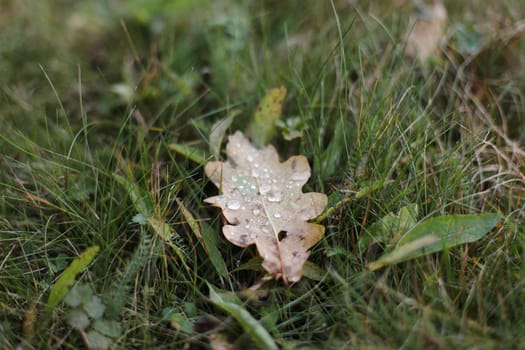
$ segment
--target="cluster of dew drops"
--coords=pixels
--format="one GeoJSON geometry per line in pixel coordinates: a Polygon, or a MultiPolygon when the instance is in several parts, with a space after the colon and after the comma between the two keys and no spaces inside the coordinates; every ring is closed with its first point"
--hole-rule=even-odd
{"type": "MultiPolygon", "coordinates": [[[[265,233],[271,232],[269,225],[269,218],[260,214],[268,205],[263,204],[265,200],[268,202],[269,206],[275,208],[272,204],[282,202],[286,196],[279,188],[285,188],[289,194],[290,192],[300,196],[302,184],[310,177],[309,171],[292,172],[288,180],[276,178],[273,170],[266,167],[261,167],[259,163],[253,155],[248,155],[246,158],[249,164],[248,171],[239,171],[231,175],[230,181],[234,186],[227,195],[229,198],[226,203],[226,207],[233,211],[241,210],[246,211],[246,205],[256,219],[254,223],[265,233]],[[281,185],[279,181],[287,183],[281,185]],[[242,201],[238,199],[240,197],[242,201]]],[[[250,233],[250,238],[255,238],[256,233],[251,230],[250,222],[246,222],[244,226],[250,233]]],[[[278,210],[272,210],[272,217],[278,220],[283,216],[278,210]]],[[[240,148],[241,144],[236,144],[235,147],[240,148]]]]}

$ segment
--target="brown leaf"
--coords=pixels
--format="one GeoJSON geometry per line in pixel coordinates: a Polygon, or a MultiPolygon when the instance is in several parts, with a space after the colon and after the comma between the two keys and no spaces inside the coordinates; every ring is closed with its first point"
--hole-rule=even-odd
{"type": "Polygon", "coordinates": [[[435,0],[434,4],[430,6],[421,5],[419,17],[418,17],[407,38],[406,52],[408,56],[416,57],[423,62],[428,58],[435,54],[439,46],[443,39],[446,27],[447,19],[447,11],[441,0],[435,0]]]}
{"type": "Polygon", "coordinates": [[[303,266],[309,255],[309,249],[321,239],[325,230],[324,226],[307,222],[321,214],[327,203],[326,195],[319,193],[302,193],[302,187],[310,177],[310,167],[305,156],[294,156],[281,163],[274,147],[270,145],[258,150],[239,131],[229,137],[226,162],[209,162],[205,168],[206,174],[221,191],[223,195],[207,198],[206,202],[222,208],[224,216],[230,225],[223,226],[223,233],[229,241],[241,247],[256,244],[259,253],[263,259],[263,267],[277,278],[281,278],[286,282],[296,282],[301,278],[303,266]]]}

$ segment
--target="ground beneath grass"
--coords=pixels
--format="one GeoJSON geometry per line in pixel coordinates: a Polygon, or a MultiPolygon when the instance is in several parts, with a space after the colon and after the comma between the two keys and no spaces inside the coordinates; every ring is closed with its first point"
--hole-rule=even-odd
{"type": "Polygon", "coordinates": [[[421,2],[315,1],[133,1],[8,0],[0,3],[0,247],[0,349],[129,349],[247,349],[392,348],[493,349],[523,348],[525,282],[523,252],[525,241],[525,4],[522,0],[421,2]],[[305,155],[313,171],[302,191],[325,193],[329,205],[315,222],[326,227],[324,233],[312,250],[299,282],[287,284],[266,274],[255,246],[234,246],[223,236],[221,212],[203,201],[220,193],[204,173],[206,162],[226,158],[223,145],[236,130],[244,131],[256,144],[272,143],[283,161],[294,155],[305,155]],[[435,251],[410,259],[376,261],[419,230],[428,238],[430,221],[477,238],[455,244],[445,238],[435,251]],[[257,108],[268,93],[279,87],[287,92],[271,113],[257,108]],[[460,228],[457,217],[471,220],[460,228]]]}

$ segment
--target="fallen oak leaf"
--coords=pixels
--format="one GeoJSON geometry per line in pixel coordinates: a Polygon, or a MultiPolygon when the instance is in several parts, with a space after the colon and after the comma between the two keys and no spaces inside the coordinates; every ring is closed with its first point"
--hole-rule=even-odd
{"type": "Polygon", "coordinates": [[[229,137],[227,148],[228,161],[222,162],[214,161],[206,164],[205,169],[206,174],[221,191],[221,195],[208,198],[204,201],[221,208],[224,216],[229,224],[223,226],[223,233],[228,240],[237,246],[244,247],[254,243],[263,260],[262,267],[276,278],[282,278],[285,283],[300,281],[303,267],[309,255],[309,249],[323,237],[325,226],[307,222],[321,214],[327,203],[327,196],[321,193],[302,193],[302,187],[312,174],[307,159],[303,156],[294,156],[281,163],[274,147],[269,145],[259,150],[255,148],[241,132],[237,132],[229,137]]]}

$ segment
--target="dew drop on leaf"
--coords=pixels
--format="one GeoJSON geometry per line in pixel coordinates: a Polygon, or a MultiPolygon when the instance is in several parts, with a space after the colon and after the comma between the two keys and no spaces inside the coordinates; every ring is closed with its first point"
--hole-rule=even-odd
{"type": "Polygon", "coordinates": [[[265,195],[271,191],[271,186],[267,184],[262,184],[259,189],[259,191],[261,195],[265,195]]]}
{"type": "Polygon", "coordinates": [[[269,194],[267,198],[269,202],[280,202],[282,199],[282,192],[280,192],[276,191],[269,194]]]}
{"type": "Polygon", "coordinates": [[[241,203],[237,200],[233,199],[234,200],[230,200],[227,204],[227,207],[232,210],[236,210],[240,208],[241,207],[241,203]]]}

